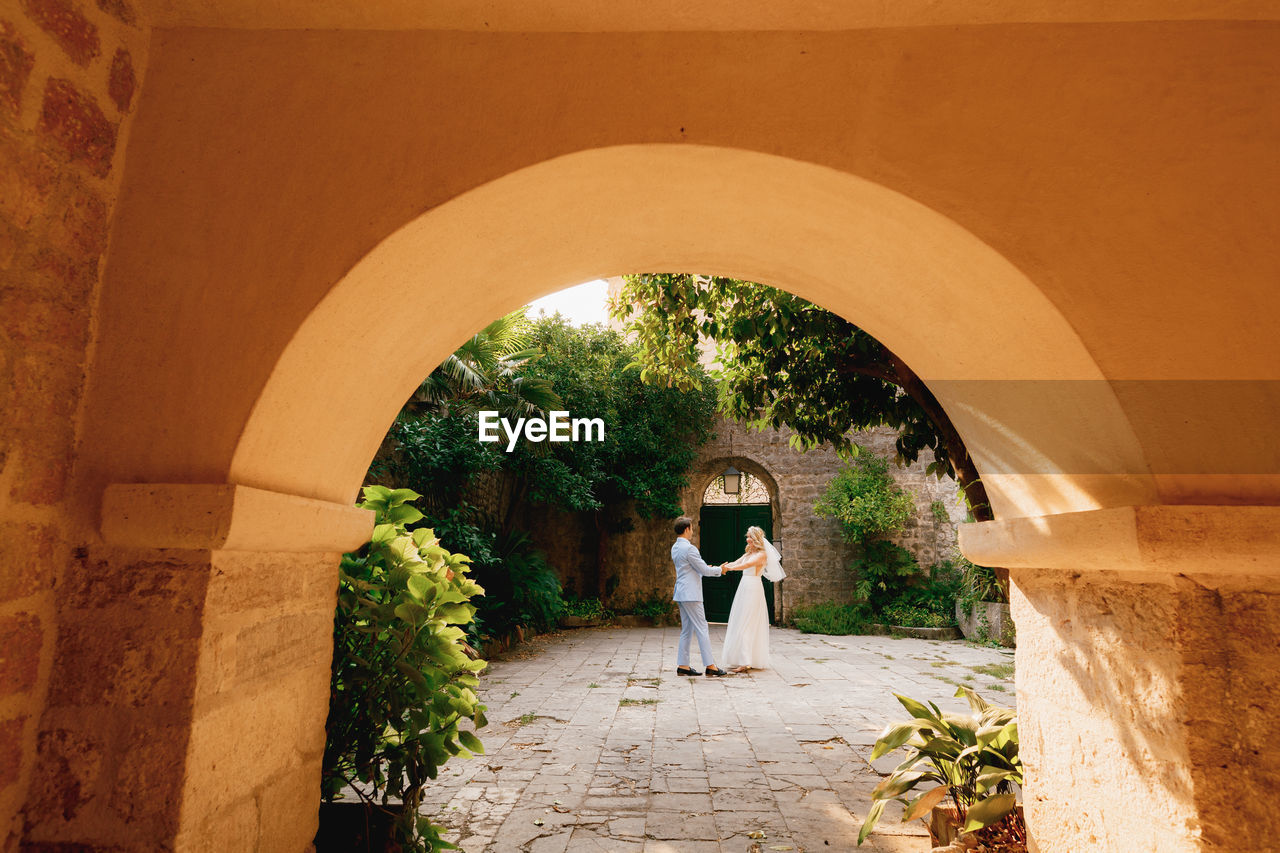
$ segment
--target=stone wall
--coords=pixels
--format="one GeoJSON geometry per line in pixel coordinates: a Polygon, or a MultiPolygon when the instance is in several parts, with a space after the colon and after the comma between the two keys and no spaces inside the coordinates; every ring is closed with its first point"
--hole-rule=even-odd
{"type": "Polygon", "coordinates": [[[148,30],[128,0],[20,0],[0,10],[0,518],[0,677],[0,850],[15,849],[21,829],[20,812],[37,763],[58,767],[58,751],[80,751],[75,738],[57,731],[37,733],[56,655],[76,653],[77,632],[59,629],[53,589],[66,581],[73,552],[92,536],[91,522],[70,520],[68,484],[95,317],[94,309],[135,95],[147,60],[148,30]]]}
{"type": "MultiPolygon", "coordinates": [[[[782,609],[825,601],[852,601],[855,579],[846,569],[856,555],[855,546],[844,541],[837,522],[814,515],[813,506],[841,464],[833,449],[824,448],[802,453],[789,446],[790,431],[754,430],[717,418],[714,438],[701,449],[681,501],[685,512],[696,520],[706,488],[729,463],[762,479],[770,487],[774,516],[774,536],[788,574],[781,591],[782,609]]],[[[610,534],[604,553],[604,585],[599,582],[596,530],[590,517],[571,515],[544,507],[522,507],[516,525],[528,531],[559,572],[566,589],[584,597],[595,597],[603,585],[610,606],[623,609],[641,600],[669,594],[673,581],[669,552],[673,534],[668,519],[645,520],[629,512],[634,527],[630,531],[610,534]]],[[[927,476],[924,462],[890,469],[896,481],[915,496],[916,516],[893,540],[908,548],[924,567],[956,553],[957,526],[966,514],[953,481],[927,476]],[[940,500],[945,517],[938,517],[932,508],[940,500]]],[[[496,478],[487,478],[473,490],[472,500],[490,512],[498,513],[508,492],[496,478]]],[[[884,429],[860,435],[857,442],[877,455],[893,458],[894,432],[884,429]]]]}
{"type": "Polygon", "coordinates": [[[1162,851],[1259,851],[1276,849],[1276,817],[1271,799],[1256,794],[1280,788],[1280,751],[1270,734],[1280,722],[1280,678],[1272,661],[1280,638],[1280,582],[1267,577],[1018,570],[1013,571],[1012,607],[1020,626],[1017,658],[1020,729],[1027,782],[1024,797],[1032,838],[1045,851],[1061,849],[1052,841],[1063,838],[1098,839],[1096,849],[1162,851]],[[1123,846],[1102,841],[1122,837],[1123,846]]]}
{"type": "MultiPolygon", "coordinates": [[[[716,438],[702,448],[685,497],[686,510],[696,517],[705,487],[731,462],[743,470],[763,470],[774,483],[774,535],[788,576],[781,591],[785,609],[826,601],[848,602],[853,598],[854,577],[846,570],[856,555],[856,546],[844,541],[836,521],[817,516],[812,508],[842,463],[833,449],[825,447],[801,453],[790,446],[791,430],[748,430],[745,426],[717,419],[716,438]]],[[[928,459],[906,467],[891,466],[890,471],[897,483],[914,495],[917,511],[911,522],[892,539],[910,550],[923,567],[956,553],[956,525],[964,520],[966,512],[953,481],[939,480],[924,472],[928,459]],[[931,505],[940,500],[946,520],[935,516],[931,505]]],[[[895,433],[885,428],[858,435],[857,443],[874,454],[893,459],[895,433]]]]}

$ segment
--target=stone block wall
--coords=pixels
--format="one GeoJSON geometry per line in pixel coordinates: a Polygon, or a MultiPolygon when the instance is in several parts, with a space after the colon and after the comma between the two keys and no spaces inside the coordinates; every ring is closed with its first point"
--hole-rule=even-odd
{"type": "MultiPolygon", "coordinates": [[[[719,418],[715,426],[716,438],[702,448],[685,499],[686,510],[696,517],[706,486],[731,462],[744,471],[756,466],[771,478],[774,494],[774,535],[788,576],[781,589],[785,609],[827,601],[847,602],[852,600],[855,580],[847,568],[856,556],[856,546],[846,543],[835,520],[817,516],[812,508],[843,463],[829,446],[801,453],[790,446],[791,430],[754,430],[719,418]]],[[[924,568],[956,553],[957,527],[967,515],[953,480],[939,480],[925,472],[928,458],[909,466],[889,468],[896,482],[913,495],[916,505],[915,517],[892,539],[910,550],[924,568]],[[933,512],[934,501],[940,502],[941,518],[933,512]]],[[[895,431],[879,429],[858,435],[855,441],[869,452],[885,458],[893,459],[895,431]]]]}
{"type": "Polygon", "coordinates": [[[1280,719],[1280,679],[1272,662],[1280,637],[1280,582],[1268,577],[1017,570],[1012,571],[1012,607],[1020,627],[1017,657],[1020,728],[1027,784],[1023,792],[1032,839],[1042,851],[1056,849],[1055,838],[1096,839],[1098,849],[1178,851],[1274,851],[1277,821],[1268,793],[1280,787],[1280,751],[1271,735],[1280,719]],[[1124,846],[1103,842],[1119,838],[1124,846]]]}
{"type": "Polygon", "coordinates": [[[93,332],[95,302],[130,122],[147,57],[148,29],[130,0],[13,0],[0,13],[0,656],[0,850],[15,849],[21,829],[19,816],[37,761],[57,766],[60,755],[77,756],[65,772],[72,783],[93,769],[92,748],[71,736],[38,729],[56,653],[75,654],[86,637],[59,628],[53,591],[74,569],[73,554],[93,533],[91,520],[76,518],[68,488],[82,393],[93,332]]]}

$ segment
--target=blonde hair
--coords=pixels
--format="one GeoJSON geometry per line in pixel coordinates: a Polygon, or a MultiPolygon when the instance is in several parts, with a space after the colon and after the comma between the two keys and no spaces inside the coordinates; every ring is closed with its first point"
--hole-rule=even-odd
{"type": "Polygon", "coordinates": [[[747,531],[747,537],[757,548],[763,551],[765,539],[764,532],[759,526],[750,526],[747,531]]]}

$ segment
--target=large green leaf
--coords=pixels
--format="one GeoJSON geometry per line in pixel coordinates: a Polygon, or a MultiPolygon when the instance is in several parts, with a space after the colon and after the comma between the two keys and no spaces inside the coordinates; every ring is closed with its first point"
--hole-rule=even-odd
{"type": "Polygon", "coordinates": [[[939,717],[923,704],[917,701],[898,694],[894,694],[897,699],[912,716],[918,719],[929,721],[937,725],[941,725],[942,721],[939,717]]]}
{"type": "Polygon", "coordinates": [[[980,800],[969,807],[963,832],[972,832],[995,823],[1013,810],[1016,805],[1016,796],[1012,794],[998,794],[980,800]]]}
{"type": "Polygon", "coordinates": [[[954,696],[958,698],[962,697],[966,699],[975,713],[980,714],[984,713],[991,706],[987,702],[978,695],[975,691],[968,687],[964,686],[959,686],[954,696]]]}
{"type": "Polygon", "coordinates": [[[866,838],[873,830],[883,813],[887,800],[878,800],[874,802],[869,811],[860,830],[857,842],[859,846],[864,842],[866,838]]]}
{"type": "Polygon", "coordinates": [[[411,524],[424,518],[424,514],[414,506],[408,504],[392,507],[388,512],[386,516],[389,521],[398,524],[411,524]]]}
{"type": "Polygon", "coordinates": [[[401,505],[408,501],[413,501],[421,498],[422,496],[411,489],[403,488],[399,488],[388,492],[387,497],[388,505],[393,508],[401,505]]]}
{"type": "Polygon", "coordinates": [[[484,754],[484,748],[482,743],[478,737],[470,731],[460,730],[458,733],[458,737],[463,746],[473,753],[484,754]]]}
{"type": "Polygon", "coordinates": [[[363,495],[366,501],[381,501],[385,502],[391,494],[391,490],[386,487],[379,485],[370,485],[363,488],[363,495]]]}
{"type": "Polygon", "coordinates": [[[919,720],[889,725],[874,745],[871,755],[871,760],[875,760],[905,744],[923,725],[919,720]]]}
{"type": "Polygon", "coordinates": [[[421,575],[411,575],[407,581],[407,587],[409,591],[418,601],[426,603],[435,597],[436,589],[436,584],[431,578],[421,575]]]}
{"type": "Polygon", "coordinates": [[[875,799],[890,799],[900,796],[907,791],[912,789],[916,784],[930,775],[923,771],[910,771],[904,773],[891,775],[882,780],[873,790],[871,796],[875,799]]]}
{"type": "Polygon", "coordinates": [[[948,787],[944,785],[935,788],[923,794],[908,804],[903,817],[903,823],[922,817],[929,812],[948,795],[948,787]]]}
{"type": "Polygon", "coordinates": [[[1000,783],[1006,781],[1016,781],[1014,778],[1017,774],[1009,770],[1001,769],[993,769],[984,771],[978,775],[975,786],[980,792],[984,792],[992,790],[1000,783]]]}

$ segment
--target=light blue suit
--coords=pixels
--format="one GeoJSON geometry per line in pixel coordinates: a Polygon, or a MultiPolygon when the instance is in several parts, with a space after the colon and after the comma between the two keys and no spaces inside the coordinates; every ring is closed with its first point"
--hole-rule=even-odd
{"type": "Polygon", "coordinates": [[[714,665],[703,601],[702,576],[715,577],[722,574],[719,567],[709,566],[702,558],[697,548],[688,539],[678,537],[672,547],[671,554],[676,573],[676,580],[673,597],[680,610],[682,627],[678,649],[678,666],[688,666],[691,638],[696,634],[704,668],[714,665]]]}

